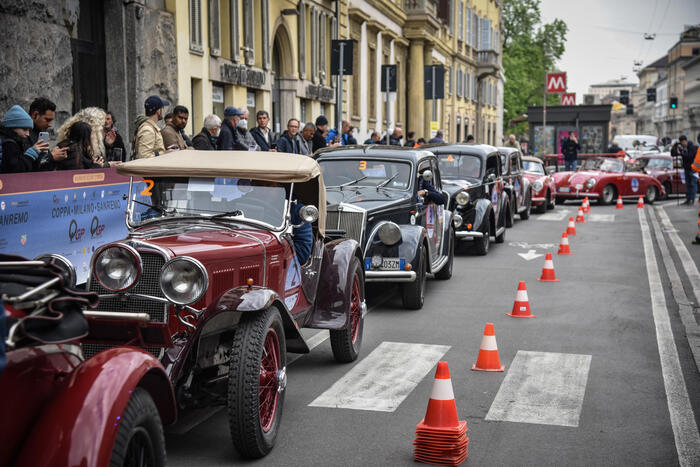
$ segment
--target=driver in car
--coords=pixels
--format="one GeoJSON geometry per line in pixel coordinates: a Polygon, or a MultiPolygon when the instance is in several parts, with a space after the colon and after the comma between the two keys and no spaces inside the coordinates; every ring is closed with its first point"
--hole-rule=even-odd
{"type": "Polygon", "coordinates": [[[424,198],[427,202],[431,202],[437,205],[447,205],[447,198],[444,193],[439,192],[432,184],[430,181],[425,180],[422,176],[423,172],[421,172],[421,177],[419,178],[419,182],[417,195],[424,198]]]}

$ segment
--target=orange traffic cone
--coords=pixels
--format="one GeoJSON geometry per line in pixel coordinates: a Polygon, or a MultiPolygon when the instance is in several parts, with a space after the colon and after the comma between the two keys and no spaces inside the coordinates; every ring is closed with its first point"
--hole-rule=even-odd
{"type": "Polygon", "coordinates": [[[546,255],[545,263],[543,268],[541,277],[536,280],[545,281],[557,282],[560,280],[555,277],[555,273],[553,265],[553,261],[552,254],[548,252],[546,255]]]}
{"type": "Polygon", "coordinates": [[[618,210],[624,209],[623,201],[621,196],[618,196],[616,207],[617,211],[618,210]]]}
{"type": "Polygon", "coordinates": [[[509,316],[517,318],[535,318],[536,316],[531,313],[526,286],[524,281],[520,281],[518,287],[512,311],[511,313],[505,313],[509,316]]]}
{"type": "Polygon", "coordinates": [[[583,212],[586,214],[590,212],[590,203],[588,198],[587,195],[584,199],[583,204],[582,202],[583,212]]]}
{"type": "Polygon", "coordinates": [[[644,207],[644,200],[642,195],[640,195],[638,200],[637,207],[639,209],[643,209],[644,207]]]}
{"type": "Polygon", "coordinates": [[[585,223],[585,220],[582,207],[579,207],[577,215],[575,220],[577,224],[578,223],[585,223]]]}
{"type": "Polygon", "coordinates": [[[477,362],[473,365],[472,370],[485,371],[500,372],[504,372],[504,366],[500,364],[493,322],[486,324],[477,360],[477,362]]]}
{"type": "Polygon", "coordinates": [[[459,465],[466,459],[468,452],[468,442],[466,421],[459,421],[454,396],[448,365],[446,361],[439,361],[437,368],[433,386],[425,417],[416,427],[416,438],[414,442],[414,460],[421,462],[440,465],[459,465]]]}
{"type": "Polygon", "coordinates": [[[574,222],[574,218],[570,216],[568,225],[567,230],[566,232],[568,236],[575,236],[576,234],[576,230],[574,222]]]}
{"type": "Polygon", "coordinates": [[[565,231],[562,235],[562,237],[559,248],[557,254],[562,255],[571,255],[570,247],[567,234],[565,231]]]}

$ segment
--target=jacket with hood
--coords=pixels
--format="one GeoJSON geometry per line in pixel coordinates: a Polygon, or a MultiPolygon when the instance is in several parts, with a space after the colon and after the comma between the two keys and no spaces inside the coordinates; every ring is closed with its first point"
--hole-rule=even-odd
{"type": "Polygon", "coordinates": [[[0,167],[0,173],[21,173],[34,171],[36,167],[36,161],[24,153],[28,146],[28,140],[19,136],[10,128],[0,127],[0,136],[2,148],[2,161],[0,167]]]}

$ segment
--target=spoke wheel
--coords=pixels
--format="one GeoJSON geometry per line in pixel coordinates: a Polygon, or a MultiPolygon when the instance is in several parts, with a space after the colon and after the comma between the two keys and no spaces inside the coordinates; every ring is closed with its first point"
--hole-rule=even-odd
{"type": "Polygon", "coordinates": [[[350,286],[350,300],[348,304],[348,316],[345,328],[338,330],[330,330],[330,338],[333,355],[337,362],[342,363],[350,363],[358,358],[362,342],[364,318],[363,314],[362,305],[364,298],[364,284],[362,278],[362,268],[359,260],[355,257],[348,275],[351,281],[350,286]]]}
{"type": "Polygon", "coordinates": [[[123,466],[146,467],[160,467],[166,465],[165,443],[162,425],[158,411],[150,395],[145,389],[137,387],[133,392],[125,411],[122,415],[110,462],[111,467],[123,466]]]}

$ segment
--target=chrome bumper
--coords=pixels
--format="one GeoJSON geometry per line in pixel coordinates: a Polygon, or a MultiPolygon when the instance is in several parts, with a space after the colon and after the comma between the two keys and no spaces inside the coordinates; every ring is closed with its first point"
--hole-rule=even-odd
{"type": "Polygon", "coordinates": [[[534,203],[544,202],[547,201],[546,197],[534,197],[530,200],[534,203]]]}
{"type": "Polygon", "coordinates": [[[454,236],[458,239],[462,240],[466,239],[483,238],[484,234],[482,232],[476,231],[457,231],[454,236]]]}
{"type": "Polygon", "coordinates": [[[600,194],[593,192],[582,192],[557,192],[555,196],[560,197],[574,199],[581,199],[586,197],[593,198],[599,198],[600,194]]]}
{"type": "Polygon", "coordinates": [[[415,271],[365,271],[365,282],[414,282],[416,279],[416,275],[415,271]]]}

